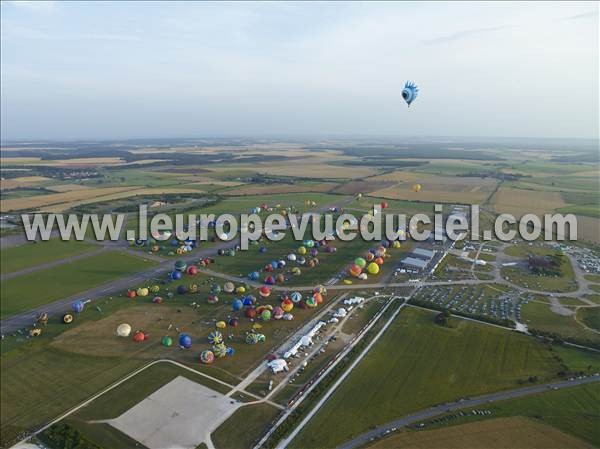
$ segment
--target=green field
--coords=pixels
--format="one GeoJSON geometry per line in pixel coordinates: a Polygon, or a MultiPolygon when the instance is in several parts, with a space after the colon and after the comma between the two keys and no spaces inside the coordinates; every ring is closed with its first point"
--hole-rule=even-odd
{"type": "Polygon", "coordinates": [[[64,264],[51,268],[16,277],[2,282],[0,314],[2,318],[66,297],[112,280],[156,266],[156,262],[147,260],[124,253],[111,251],[73,262],[64,264]]]}
{"type": "Polygon", "coordinates": [[[118,359],[107,357],[87,356],[65,352],[43,345],[38,345],[35,349],[14,350],[7,354],[3,354],[1,360],[2,383],[0,441],[1,447],[6,447],[20,433],[45,423],[109,385],[117,379],[129,373],[143,363],[140,359],[118,359]]]}
{"type": "MultiPolygon", "coordinates": [[[[600,383],[594,383],[555,391],[551,390],[538,394],[515,399],[506,400],[479,407],[490,411],[491,415],[474,415],[468,413],[458,419],[446,421],[442,424],[426,422],[426,427],[417,431],[411,430],[402,433],[407,437],[403,438],[405,444],[410,444],[410,438],[406,439],[409,435],[425,434],[432,429],[449,428],[475,422],[487,421],[505,417],[527,417],[556,428],[565,433],[586,441],[596,446],[600,446],[600,433],[597,426],[600,415],[598,404],[600,400],[600,383]]],[[[388,439],[383,440],[375,447],[382,447],[381,443],[395,441],[393,436],[388,439]]]]}
{"type": "Polygon", "coordinates": [[[229,392],[228,388],[211,380],[175,365],[166,362],[151,366],[119,386],[96,399],[92,403],[69,416],[67,422],[81,432],[88,439],[102,447],[114,449],[125,449],[131,446],[131,439],[109,425],[101,423],[96,424],[88,423],[90,421],[116,418],[157,390],[178,376],[182,376],[224,393],[229,392]]]}
{"type": "Polygon", "coordinates": [[[591,329],[600,332],[600,307],[596,307],[592,308],[588,307],[580,307],[577,312],[577,319],[591,329]]]}
{"type": "MultiPolygon", "coordinates": [[[[538,275],[531,272],[527,268],[517,267],[501,267],[502,276],[510,282],[525,288],[539,291],[554,292],[569,292],[577,290],[577,284],[570,261],[567,257],[561,257],[562,262],[559,268],[560,272],[559,276],[538,275]]],[[[529,253],[535,254],[540,256],[553,255],[557,255],[558,251],[543,247],[513,246],[506,249],[506,254],[517,257],[526,258],[529,253]]]]}
{"type": "Polygon", "coordinates": [[[468,396],[517,387],[530,376],[537,376],[538,381],[553,379],[561,368],[561,364],[546,346],[534,339],[508,331],[461,320],[457,328],[449,329],[433,324],[434,314],[411,308],[403,311],[377,344],[292,443],[294,448],[332,447],[361,433],[372,427],[430,406],[468,396]]]}
{"type": "Polygon", "coordinates": [[[54,238],[47,241],[39,241],[35,243],[30,242],[25,244],[7,248],[1,251],[1,260],[0,269],[2,274],[15,272],[30,267],[50,262],[85,253],[90,251],[98,247],[84,241],[64,241],[54,238]]]}
{"type": "MultiPolygon", "coordinates": [[[[568,316],[560,315],[553,312],[548,305],[535,302],[531,302],[522,306],[522,318],[524,322],[529,328],[556,334],[566,339],[574,339],[582,341],[600,342],[600,335],[589,331],[582,326],[574,319],[574,315],[568,316]]],[[[600,309],[589,309],[592,310],[600,310],[600,309]]]]}
{"type": "Polygon", "coordinates": [[[269,424],[281,411],[268,404],[262,403],[252,405],[244,406],[239,409],[214,432],[211,437],[217,449],[246,449],[252,447],[254,442],[266,431],[269,424]]]}

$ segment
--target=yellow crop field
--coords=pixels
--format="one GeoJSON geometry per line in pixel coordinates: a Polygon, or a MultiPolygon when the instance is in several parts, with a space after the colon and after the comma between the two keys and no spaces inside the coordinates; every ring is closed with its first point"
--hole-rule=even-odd
{"type": "Polygon", "coordinates": [[[332,165],[311,163],[307,160],[306,162],[300,161],[291,161],[283,165],[254,165],[250,166],[260,173],[263,173],[271,175],[297,177],[321,178],[342,179],[347,179],[364,178],[376,174],[378,170],[370,167],[340,166],[336,166],[332,165]]]}
{"type": "Polygon", "coordinates": [[[171,188],[167,187],[163,188],[133,188],[129,187],[128,190],[106,194],[101,196],[53,204],[40,208],[40,212],[47,212],[60,213],[77,206],[94,203],[126,198],[138,195],[150,195],[173,194],[200,194],[204,192],[200,189],[190,188],[171,188]]]}
{"type": "Polygon", "coordinates": [[[0,160],[0,165],[13,165],[28,164],[35,163],[41,161],[41,157],[1,157],[0,160]]]}
{"type": "Polygon", "coordinates": [[[0,202],[0,210],[4,212],[15,210],[29,210],[38,208],[49,205],[81,200],[92,200],[96,198],[130,190],[135,189],[134,187],[110,187],[108,188],[95,188],[64,192],[30,197],[10,199],[4,200],[0,202]]]}
{"type": "Polygon", "coordinates": [[[0,189],[5,190],[17,188],[22,187],[27,187],[38,184],[41,182],[48,181],[51,179],[46,177],[40,176],[23,176],[25,177],[20,177],[8,179],[0,180],[0,189]]]}
{"type": "Polygon", "coordinates": [[[508,448],[517,449],[592,449],[594,446],[580,439],[568,435],[553,427],[530,419],[519,417],[499,418],[471,423],[433,430],[413,432],[403,432],[369,446],[370,449],[430,449],[434,448],[455,449],[504,449],[508,448]]]}

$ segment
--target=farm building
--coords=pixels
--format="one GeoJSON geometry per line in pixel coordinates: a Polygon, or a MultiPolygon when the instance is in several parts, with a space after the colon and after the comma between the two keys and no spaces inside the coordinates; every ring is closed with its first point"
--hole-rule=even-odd
{"type": "Polygon", "coordinates": [[[421,259],[419,259],[411,257],[407,257],[403,259],[402,259],[401,263],[405,268],[415,270],[415,269],[420,271],[421,270],[425,269],[429,263],[429,261],[421,259]]]}
{"type": "Polygon", "coordinates": [[[435,251],[423,249],[424,248],[415,248],[411,253],[411,257],[424,259],[426,260],[430,260],[434,257],[435,253],[435,251]]]}

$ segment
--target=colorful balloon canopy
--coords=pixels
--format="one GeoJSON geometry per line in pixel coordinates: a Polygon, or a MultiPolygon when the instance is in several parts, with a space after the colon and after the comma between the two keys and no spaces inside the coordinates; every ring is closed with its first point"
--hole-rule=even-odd
{"type": "Polygon", "coordinates": [[[186,262],[185,262],[182,260],[177,260],[174,265],[174,269],[179,272],[183,272],[186,270],[187,266],[186,262]]]}
{"type": "Polygon", "coordinates": [[[179,337],[179,346],[185,349],[189,349],[192,345],[192,341],[191,337],[187,334],[186,333],[182,333],[179,337]]]}
{"type": "Polygon", "coordinates": [[[367,267],[367,272],[370,274],[374,275],[379,273],[380,269],[378,264],[374,262],[371,262],[367,267]]]}
{"type": "Polygon", "coordinates": [[[132,329],[130,325],[126,323],[123,323],[118,326],[116,331],[118,336],[121,337],[128,337],[130,334],[132,329]]]}
{"type": "Polygon", "coordinates": [[[81,313],[84,309],[85,305],[84,301],[78,300],[74,302],[73,302],[71,306],[73,311],[77,313],[81,313]]]}
{"type": "Polygon", "coordinates": [[[161,344],[164,346],[168,347],[172,346],[173,342],[171,337],[169,336],[164,336],[161,340],[161,344]]]}
{"type": "Polygon", "coordinates": [[[214,344],[212,345],[218,344],[223,342],[223,338],[222,334],[218,331],[214,331],[209,334],[208,339],[209,343],[214,344]]]}
{"type": "Polygon", "coordinates": [[[203,350],[200,355],[200,359],[201,363],[206,364],[211,364],[215,361],[214,360],[215,357],[213,352],[209,350],[203,350]]]}
{"type": "Polygon", "coordinates": [[[142,342],[146,340],[146,336],[143,332],[139,331],[136,331],[132,339],[136,342],[142,342]]]}
{"type": "Polygon", "coordinates": [[[295,303],[299,303],[302,299],[302,295],[300,292],[296,291],[290,294],[290,299],[295,303]]]}
{"type": "Polygon", "coordinates": [[[225,344],[221,343],[214,345],[212,349],[213,352],[216,357],[221,358],[225,357],[227,354],[227,348],[225,344]]]}
{"type": "Polygon", "coordinates": [[[410,106],[412,102],[416,99],[418,95],[419,89],[417,85],[411,81],[407,81],[405,84],[404,88],[402,91],[402,96],[408,106],[410,106]]]}
{"type": "Polygon", "coordinates": [[[235,299],[232,303],[232,310],[234,311],[238,311],[242,309],[243,305],[243,301],[239,299],[235,299]]]}
{"type": "Polygon", "coordinates": [[[421,184],[414,184],[412,188],[413,191],[417,193],[421,190],[422,187],[421,184]]]}

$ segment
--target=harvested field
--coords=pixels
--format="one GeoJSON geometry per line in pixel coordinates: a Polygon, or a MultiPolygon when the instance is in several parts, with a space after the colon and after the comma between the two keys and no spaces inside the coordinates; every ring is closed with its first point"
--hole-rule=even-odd
{"type": "Polygon", "coordinates": [[[336,188],[333,192],[337,193],[354,195],[359,193],[366,194],[383,189],[391,186],[395,184],[393,182],[379,181],[366,181],[356,180],[342,185],[336,188]]]}
{"type": "Polygon", "coordinates": [[[432,449],[436,448],[453,449],[477,449],[481,448],[494,449],[561,449],[568,448],[575,449],[594,448],[591,444],[566,434],[550,426],[531,419],[520,417],[512,417],[510,418],[500,418],[454,426],[446,428],[427,431],[409,432],[403,432],[389,438],[384,439],[369,447],[373,449],[390,449],[394,448],[413,449],[432,449]]]}
{"type": "Polygon", "coordinates": [[[203,192],[202,190],[194,188],[162,188],[158,187],[156,188],[144,188],[142,189],[136,188],[120,192],[110,194],[88,199],[84,199],[62,203],[55,204],[39,209],[43,212],[50,212],[59,213],[74,207],[87,204],[125,198],[138,195],[150,195],[173,194],[199,194],[203,192]]]}
{"type": "Polygon", "coordinates": [[[82,190],[91,189],[92,187],[82,184],[63,184],[59,185],[45,187],[49,190],[50,190],[57,192],[69,192],[77,190],[82,190]]]}
{"type": "Polygon", "coordinates": [[[335,183],[317,183],[315,184],[280,184],[258,185],[251,185],[220,192],[222,195],[233,196],[253,195],[270,194],[274,192],[283,193],[323,192],[328,192],[338,185],[335,183]]]}
{"type": "Polygon", "coordinates": [[[0,202],[0,208],[3,212],[15,210],[21,210],[34,209],[45,206],[76,201],[86,200],[90,202],[96,201],[95,198],[112,195],[117,193],[129,191],[135,189],[135,187],[110,187],[106,188],[97,188],[51,194],[24,198],[9,199],[0,202]]]}
{"type": "Polygon", "coordinates": [[[560,192],[528,190],[524,190],[508,187],[501,187],[493,197],[491,203],[495,211],[499,213],[508,213],[514,215],[517,219],[525,214],[532,213],[539,215],[550,213],[557,209],[566,205],[563,200],[560,192]]]}
{"type": "MultiPolygon", "coordinates": [[[[330,165],[321,163],[318,158],[307,158],[300,161],[295,161],[293,164],[288,162],[283,165],[263,164],[235,164],[235,170],[245,170],[252,172],[271,175],[297,177],[331,179],[347,179],[362,178],[376,174],[378,170],[367,167],[350,167],[346,166],[342,168],[338,166],[330,165]]],[[[211,171],[218,172],[230,172],[232,167],[211,167],[211,171]]]]}
{"type": "Polygon", "coordinates": [[[0,189],[3,190],[15,189],[16,188],[33,186],[42,182],[52,180],[46,177],[40,176],[25,176],[9,179],[3,179],[0,183],[0,189]]]}
{"type": "MultiPolygon", "coordinates": [[[[398,199],[433,202],[464,203],[469,204],[482,203],[492,193],[497,184],[496,180],[488,178],[462,177],[448,177],[406,172],[394,173],[389,180],[401,177],[405,180],[388,187],[372,192],[371,195],[390,199],[398,199]],[[411,187],[416,183],[421,184],[422,188],[421,192],[414,192],[411,187]]],[[[372,179],[386,180],[385,176],[372,179]]]]}

